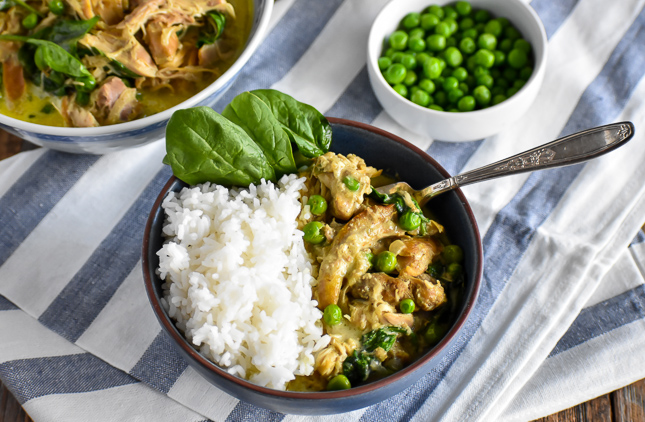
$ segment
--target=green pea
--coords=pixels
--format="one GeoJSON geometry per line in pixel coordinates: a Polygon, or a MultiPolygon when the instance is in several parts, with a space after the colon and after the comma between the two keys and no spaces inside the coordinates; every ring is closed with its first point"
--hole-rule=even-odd
{"type": "Polygon", "coordinates": [[[508,53],[507,60],[508,64],[512,67],[516,69],[520,69],[527,65],[528,59],[527,55],[525,51],[515,48],[508,53]]]}
{"type": "MultiPolygon", "coordinates": [[[[430,264],[426,272],[432,277],[434,278],[438,278],[443,274],[444,268],[444,267],[441,261],[437,261],[435,262],[430,264]]],[[[474,103],[474,98],[473,100],[473,105],[474,103]]],[[[467,111],[469,110],[464,110],[467,111]]]]}
{"type": "Polygon", "coordinates": [[[476,87],[473,91],[473,95],[477,103],[482,106],[485,106],[489,104],[491,100],[491,96],[490,91],[486,86],[481,85],[476,87]]]}
{"type": "Polygon", "coordinates": [[[428,108],[437,111],[444,111],[444,110],[440,105],[436,104],[431,104],[433,105],[428,106],[428,108]]]}
{"type": "Polygon", "coordinates": [[[431,5],[426,9],[427,13],[430,13],[436,15],[439,19],[443,19],[444,17],[444,9],[437,5],[431,5]]]}
{"type": "Polygon", "coordinates": [[[425,66],[426,61],[430,59],[431,57],[428,53],[424,52],[423,52],[416,54],[417,66],[423,68],[424,64],[425,66]]]}
{"type": "Polygon", "coordinates": [[[455,78],[451,76],[446,78],[445,79],[442,86],[443,86],[444,91],[448,92],[454,89],[458,88],[459,81],[455,78]]]}
{"type": "Polygon", "coordinates": [[[409,41],[413,38],[424,38],[426,33],[426,31],[422,28],[420,26],[409,31],[409,41]]]}
{"type": "Polygon", "coordinates": [[[386,69],[386,70],[383,74],[386,81],[391,85],[397,84],[402,82],[405,78],[407,71],[404,65],[398,63],[394,63],[386,69]]]}
{"type": "Polygon", "coordinates": [[[467,17],[467,18],[462,19],[460,23],[459,24],[460,29],[464,31],[473,28],[475,24],[472,18],[467,17]]]}
{"type": "Polygon", "coordinates": [[[321,221],[311,221],[304,226],[303,230],[304,234],[303,239],[307,242],[314,244],[319,244],[321,243],[326,239],[322,232],[324,225],[321,221]]]}
{"type": "Polygon", "coordinates": [[[437,15],[430,13],[426,13],[421,15],[420,25],[422,29],[427,30],[425,31],[430,30],[434,28],[440,21],[440,19],[437,15]]]}
{"type": "Polygon", "coordinates": [[[443,22],[447,23],[449,27],[450,35],[455,34],[458,29],[458,25],[454,18],[446,18],[443,22]]]}
{"type": "Polygon", "coordinates": [[[473,75],[476,79],[477,78],[483,75],[489,75],[490,73],[489,69],[486,68],[482,66],[476,66],[474,70],[473,71],[473,75]]]}
{"type": "Polygon", "coordinates": [[[526,40],[522,38],[518,38],[520,39],[515,40],[513,46],[514,49],[518,49],[523,50],[527,55],[531,52],[531,47],[530,43],[526,40]]]}
{"type": "Polygon", "coordinates": [[[490,14],[487,10],[481,9],[476,11],[474,17],[475,21],[479,23],[483,23],[487,22],[490,18],[490,14]]]}
{"type": "Polygon", "coordinates": [[[459,82],[461,82],[465,81],[468,75],[468,74],[467,70],[463,67],[458,67],[452,71],[452,76],[456,78],[459,82]]]}
{"type": "Polygon", "coordinates": [[[384,56],[392,59],[392,58],[397,52],[398,51],[392,48],[390,46],[385,52],[384,56]]]}
{"type": "Polygon", "coordinates": [[[426,42],[422,37],[422,35],[420,36],[411,37],[408,42],[409,49],[415,52],[423,52],[426,48],[426,42]]]}
{"type": "Polygon", "coordinates": [[[493,77],[491,75],[487,74],[483,74],[477,77],[476,76],[477,85],[481,85],[485,86],[490,89],[493,87],[494,81],[493,77]]]}
{"type": "Polygon", "coordinates": [[[444,13],[444,19],[456,19],[459,17],[458,13],[455,8],[449,5],[443,7],[444,13]]]}
{"type": "Polygon", "coordinates": [[[446,36],[439,34],[434,34],[427,37],[426,42],[426,46],[428,50],[437,52],[442,50],[446,48],[446,36]]]}
{"type": "Polygon", "coordinates": [[[497,18],[496,20],[499,22],[503,29],[507,28],[510,24],[510,22],[507,18],[501,17],[497,18]]]}
{"type": "Polygon", "coordinates": [[[467,111],[471,111],[475,109],[476,102],[474,97],[469,95],[462,97],[459,101],[457,105],[459,110],[462,111],[466,112],[467,111]]]}
{"type": "Polygon", "coordinates": [[[477,38],[479,34],[479,32],[474,27],[464,31],[462,34],[462,39],[467,37],[473,39],[473,40],[477,38]]]}
{"type": "Polygon", "coordinates": [[[470,14],[472,10],[472,8],[471,4],[467,1],[457,1],[455,5],[455,8],[458,14],[462,16],[466,16],[470,14]]]}
{"type": "Polygon", "coordinates": [[[76,85],[77,90],[86,92],[90,92],[96,88],[96,80],[94,77],[91,76],[87,77],[79,78],[77,81],[82,83],[80,85],[76,85]]]}
{"type": "Polygon", "coordinates": [[[500,78],[495,79],[494,86],[502,88],[504,90],[510,87],[510,85],[507,79],[502,77],[500,78]]]}
{"type": "Polygon", "coordinates": [[[493,53],[486,49],[480,49],[474,54],[476,64],[484,67],[489,68],[493,66],[495,61],[495,57],[493,53]]]}
{"type": "Polygon", "coordinates": [[[461,52],[457,48],[453,47],[448,47],[445,52],[445,60],[448,65],[452,67],[458,67],[463,61],[463,57],[461,52]]]}
{"type": "Polygon", "coordinates": [[[408,299],[410,298],[402,300],[399,304],[399,306],[401,313],[408,314],[414,312],[414,311],[416,307],[415,302],[411,299],[408,299]]]}
{"type": "Polygon", "coordinates": [[[482,49],[491,50],[489,51],[495,50],[495,49],[497,45],[497,38],[493,35],[489,33],[482,33],[478,38],[478,47],[482,49]]]}
{"type": "Polygon", "coordinates": [[[335,304],[330,304],[324,309],[323,316],[323,320],[327,325],[332,326],[336,325],[340,323],[342,319],[342,312],[339,306],[335,304]]]}
{"type": "Polygon", "coordinates": [[[527,66],[523,68],[522,68],[519,73],[519,78],[523,80],[527,81],[529,80],[531,76],[533,71],[532,67],[528,66],[527,66]]]}
{"type": "Polygon", "coordinates": [[[493,98],[493,100],[495,96],[500,94],[504,94],[505,90],[505,88],[503,88],[495,84],[491,90],[491,95],[493,98]]]}
{"type": "Polygon", "coordinates": [[[325,213],[328,207],[327,200],[326,202],[325,198],[319,195],[313,195],[308,199],[307,204],[310,208],[310,212],[315,215],[321,215],[325,213]]]}
{"type": "Polygon", "coordinates": [[[404,53],[401,58],[401,59],[400,63],[408,70],[414,69],[416,67],[417,63],[416,59],[413,55],[404,53]]]}
{"type": "Polygon", "coordinates": [[[499,50],[505,53],[508,53],[513,47],[513,41],[509,39],[503,39],[499,44],[498,46],[499,50]]]}
{"type": "Polygon", "coordinates": [[[383,71],[387,69],[392,63],[392,62],[391,58],[387,57],[380,57],[378,60],[378,66],[381,71],[383,71]]]}
{"type": "Polygon", "coordinates": [[[498,20],[494,19],[486,23],[484,30],[485,33],[491,34],[495,36],[495,37],[499,37],[502,35],[503,29],[501,24],[498,20]]]}
{"type": "Polygon", "coordinates": [[[507,26],[509,27],[505,28],[504,33],[505,37],[513,41],[517,39],[521,38],[521,35],[517,29],[512,26],[507,26]]]}
{"type": "Polygon", "coordinates": [[[474,29],[476,29],[478,33],[483,33],[485,28],[485,23],[479,22],[481,23],[476,23],[474,29]]]}
{"type": "Polygon", "coordinates": [[[376,260],[375,255],[370,251],[372,250],[367,250],[369,251],[365,252],[365,257],[368,262],[369,262],[370,267],[369,267],[370,269],[375,266],[375,262],[376,260]]]}
{"type": "MultiPolygon", "coordinates": [[[[403,230],[408,231],[412,231],[417,229],[421,224],[421,218],[419,214],[408,210],[402,214],[399,220],[399,225],[403,230]]],[[[421,90],[417,92],[425,92],[421,90]]]]}
{"type": "Polygon", "coordinates": [[[424,64],[423,71],[425,76],[430,79],[437,79],[441,74],[442,70],[440,58],[432,57],[424,64]]]}
{"type": "Polygon", "coordinates": [[[477,47],[475,42],[472,38],[468,37],[464,37],[460,42],[459,46],[461,50],[462,51],[467,54],[471,54],[474,53],[477,47]]]}
{"type": "Polygon", "coordinates": [[[443,107],[443,106],[448,104],[447,94],[443,91],[439,91],[434,94],[435,103],[438,105],[443,107]]]}
{"type": "Polygon", "coordinates": [[[433,345],[439,342],[444,336],[448,330],[448,326],[445,324],[439,324],[435,322],[428,325],[427,329],[425,329],[424,336],[425,341],[430,345],[433,345]]]}
{"type": "Polygon", "coordinates": [[[344,185],[351,191],[356,191],[358,190],[360,186],[360,182],[355,178],[351,176],[347,176],[342,179],[344,185]]]}
{"type": "Polygon", "coordinates": [[[506,96],[509,98],[516,94],[518,91],[518,89],[513,87],[509,88],[508,88],[506,92],[506,96]]]}
{"type": "Polygon", "coordinates": [[[393,32],[390,36],[389,41],[390,45],[396,50],[404,50],[407,48],[408,36],[407,32],[400,30],[398,30],[393,32]]]}
{"type": "Polygon", "coordinates": [[[470,89],[468,85],[464,82],[460,82],[458,87],[464,94],[465,95],[469,93],[470,89]]]}
{"type": "Polygon", "coordinates": [[[494,66],[500,66],[504,64],[506,60],[506,56],[503,51],[496,50],[492,53],[494,53],[495,59],[494,66]]]}
{"type": "Polygon", "coordinates": [[[450,263],[447,267],[447,271],[453,280],[462,275],[463,271],[462,265],[456,262],[452,262],[454,263],[450,263]]]}
{"type": "Polygon", "coordinates": [[[519,79],[517,80],[515,80],[513,84],[513,88],[515,88],[518,90],[520,90],[526,83],[526,81],[519,79]]]}
{"type": "Polygon", "coordinates": [[[411,86],[415,84],[417,81],[417,73],[411,70],[407,70],[406,76],[403,82],[403,84],[407,86],[411,86]]]}
{"type": "Polygon", "coordinates": [[[377,257],[377,264],[376,266],[378,270],[385,273],[389,273],[393,271],[396,267],[397,263],[396,255],[393,253],[388,251],[384,251],[379,253],[377,257]]]}
{"type": "Polygon", "coordinates": [[[457,40],[454,36],[451,36],[446,39],[446,46],[449,47],[455,47],[458,45],[458,41],[457,40]]]}
{"type": "Polygon", "coordinates": [[[351,388],[351,384],[347,377],[343,374],[339,374],[334,377],[328,382],[327,387],[327,391],[345,390],[351,388]]]}
{"type": "Polygon", "coordinates": [[[399,95],[400,95],[406,98],[408,97],[408,89],[405,85],[401,84],[397,84],[392,87],[399,95]]]}
{"type": "Polygon", "coordinates": [[[444,247],[442,255],[445,261],[449,264],[455,262],[463,262],[463,251],[459,245],[451,244],[444,247]]]}
{"type": "Polygon", "coordinates": [[[38,23],[38,17],[36,13],[29,13],[22,21],[22,26],[27,29],[32,29],[36,27],[38,23]]]}
{"type": "Polygon", "coordinates": [[[417,89],[410,97],[410,100],[414,103],[421,106],[425,107],[426,106],[430,103],[430,95],[425,91],[421,89],[417,89]]]}
{"type": "Polygon", "coordinates": [[[403,19],[401,23],[404,28],[409,29],[415,28],[419,26],[420,22],[420,13],[413,12],[406,15],[403,19]]]}
{"type": "Polygon", "coordinates": [[[65,10],[65,8],[64,3],[60,0],[52,0],[48,3],[48,7],[50,11],[54,14],[59,16],[63,14],[65,10]]]}
{"type": "Polygon", "coordinates": [[[492,105],[496,105],[506,100],[508,98],[503,94],[496,94],[498,95],[494,95],[492,99],[492,105]]]}
{"type": "Polygon", "coordinates": [[[436,87],[433,81],[429,79],[425,78],[419,81],[418,86],[423,90],[430,94],[434,93],[436,88],[436,87]]]}
{"type": "Polygon", "coordinates": [[[458,101],[466,94],[461,89],[457,88],[448,91],[448,99],[450,103],[454,104],[458,104],[458,101]]]}
{"type": "Polygon", "coordinates": [[[435,33],[443,36],[446,37],[450,36],[452,34],[450,22],[442,21],[440,23],[436,25],[434,29],[435,33]]]}
{"type": "Polygon", "coordinates": [[[474,88],[477,86],[476,79],[476,77],[472,75],[468,75],[468,76],[465,81],[469,88],[473,89],[474,88]]]}

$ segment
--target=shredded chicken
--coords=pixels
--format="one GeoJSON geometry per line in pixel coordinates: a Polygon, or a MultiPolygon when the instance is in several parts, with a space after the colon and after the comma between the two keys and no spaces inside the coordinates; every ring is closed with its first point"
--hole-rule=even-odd
{"type": "Polygon", "coordinates": [[[3,63],[3,86],[8,105],[11,106],[14,102],[19,100],[25,91],[25,82],[23,73],[23,69],[18,59],[17,54],[14,53],[7,59],[3,63]]]}
{"type": "Polygon", "coordinates": [[[106,79],[104,83],[96,90],[92,94],[91,101],[94,105],[94,115],[105,124],[111,124],[128,121],[135,116],[138,105],[136,98],[136,89],[127,87],[120,78],[112,76],[106,79]]]}

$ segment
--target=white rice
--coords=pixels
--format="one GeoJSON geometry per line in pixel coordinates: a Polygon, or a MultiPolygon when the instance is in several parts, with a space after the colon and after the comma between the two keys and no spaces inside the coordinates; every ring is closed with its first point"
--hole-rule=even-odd
{"type": "Polygon", "coordinates": [[[313,372],[314,353],[327,345],[330,339],[322,333],[321,313],[312,297],[312,286],[315,280],[311,275],[311,266],[296,219],[301,211],[299,190],[304,188],[304,178],[298,179],[296,175],[286,175],[276,185],[265,181],[248,189],[229,189],[208,183],[184,189],[177,194],[170,193],[162,203],[166,216],[163,232],[168,240],[157,254],[160,258],[159,276],[165,281],[162,303],[179,328],[201,353],[231,373],[266,387],[282,389],[297,375],[308,375],[313,372]]]}

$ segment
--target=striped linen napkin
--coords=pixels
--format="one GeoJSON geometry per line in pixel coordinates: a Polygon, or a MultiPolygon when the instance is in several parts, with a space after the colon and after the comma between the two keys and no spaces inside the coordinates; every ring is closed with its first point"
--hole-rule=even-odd
{"type": "Polygon", "coordinates": [[[622,120],[635,122],[637,136],[624,147],[589,163],[471,185],[464,190],[476,214],[484,243],[485,259],[481,296],[462,334],[443,361],[411,388],[375,406],[345,414],[315,418],[277,414],[240,401],[207,383],[176,355],[152,314],[143,288],[140,253],[144,223],[156,196],[171,173],[161,162],[165,150],[162,142],[99,157],[67,154],[42,149],[20,154],[0,163],[0,378],[36,421],[80,421],[145,420],[163,421],[238,420],[362,420],[522,421],[550,414],[644,378],[645,318],[645,240],[638,230],[645,221],[645,80],[645,0],[533,0],[532,5],[545,24],[549,40],[549,56],[544,85],[532,108],[521,120],[492,138],[466,143],[446,143],[414,135],[392,121],[372,95],[365,66],[365,50],[369,25],[386,0],[281,0],[276,3],[269,35],[215,110],[219,111],[236,95],[245,90],[270,87],[284,91],[330,115],[370,123],[401,136],[429,153],[453,174],[485,164],[584,128],[622,120]]]}

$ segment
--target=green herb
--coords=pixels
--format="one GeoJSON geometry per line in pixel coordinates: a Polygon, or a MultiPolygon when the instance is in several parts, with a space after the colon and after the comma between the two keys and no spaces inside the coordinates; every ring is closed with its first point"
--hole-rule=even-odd
{"type": "Polygon", "coordinates": [[[88,77],[92,77],[92,75],[79,60],[60,46],[50,41],[15,35],[0,35],[0,40],[20,41],[37,46],[36,55],[41,57],[44,64],[53,70],[69,76],[73,78],[88,77]]]}
{"type": "Polygon", "coordinates": [[[200,35],[197,43],[197,47],[200,47],[205,44],[212,44],[220,38],[225,28],[226,24],[226,19],[225,15],[219,12],[208,12],[206,20],[207,20],[207,24],[205,29],[200,35]]]}
{"type": "Polygon", "coordinates": [[[351,355],[347,357],[343,363],[343,374],[348,378],[352,385],[356,385],[367,380],[369,376],[371,363],[374,359],[372,356],[364,352],[358,352],[355,350],[351,355]]]}
{"type": "Polygon", "coordinates": [[[77,41],[91,30],[99,20],[98,15],[93,18],[88,20],[71,20],[59,19],[50,27],[44,29],[38,38],[53,42],[72,54],[76,54],[76,49],[77,41]]]}
{"type": "Polygon", "coordinates": [[[37,14],[40,18],[45,16],[32,7],[30,6],[25,2],[21,0],[0,0],[0,11],[2,11],[10,8],[17,5],[22,7],[29,11],[29,12],[37,14]]]}
{"type": "Polygon", "coordinates": [[[166,144],[167,154],[162,162],[171,166],[174,174],[180,179],[189,184],[203,183],[208,181],[224,185],[247,186],[252,183],[258,183],[262,178],[275,180],[275,172],[261,149],[247,133],[238,126],[208,107],[196,107],[189,109],[179,110],[174,113],[168,123],[166,130],[166,144]]]}
{"type": "Polygon", "coordinates": [[[387,352],[390,350],[396,340],[398,334],[407,332],[405,329],[393,326],[385,327],[374,330],[367,333],[362,336],[361,341],[364,349],[368,352],[373,352],[376,348],[380,347],[387,352]]]}

